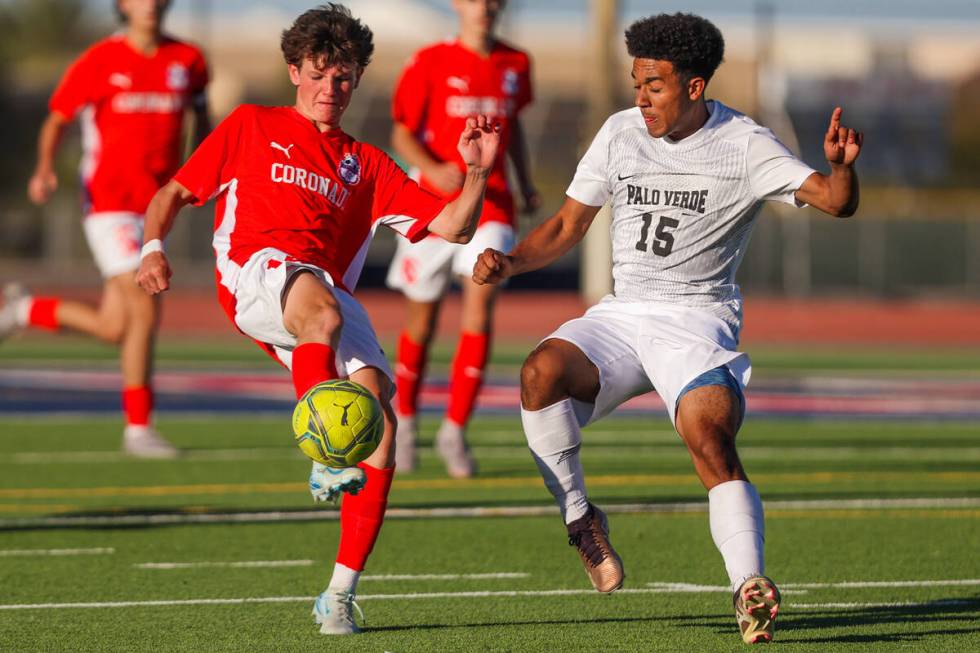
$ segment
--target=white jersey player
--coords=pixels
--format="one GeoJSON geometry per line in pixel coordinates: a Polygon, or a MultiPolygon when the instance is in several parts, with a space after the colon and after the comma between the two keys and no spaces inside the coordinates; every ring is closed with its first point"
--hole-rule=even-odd
{"type": "Polygon", "coordinates": [[[636,107],[609,117],[578,166],[563,207],[507,254],[487,249],[473,268],[476,283],[492,283],[549,264],[581,240],[601,206],[611,203],[614,293],[546,338],[529,357],[522,368],[522,419],[531,452],[564,517],[569,534],[597,591],[617,590],[624,581],[623,564],[609,543],[607,517],[588,501],[579,456],[581,427],[607,414],[630,397],[656,389],[667,405],[670,418],[689,450],[695,469],[708,492],[710,529],[732,583],[736,616],[744,642],[771,641],[780,598],[775,584],[763,574],[763,512],[758,493],[748,481],[734,445],[744,411],[743,390],[751,374],[748,356],[737,351],[742,302],[734,277],[762,202],[770,200],[815,207],[839,218],[855,213],[859,189],[853,165],[861,149],[862,134],[840,126],[841,109],[834,110],[823,146],[832,172],[824,176],[797,159],[766,129],[719,102],[705,100],[705,87],[723,57],[723,37],[710,21],[688,14],[661,15],[638,20],[627,30],[627,48],[632,57],[636,107]]]}

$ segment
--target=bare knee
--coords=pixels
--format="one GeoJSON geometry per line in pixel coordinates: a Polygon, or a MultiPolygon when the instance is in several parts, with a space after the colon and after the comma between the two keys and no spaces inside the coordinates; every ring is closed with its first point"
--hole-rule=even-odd
{"type": "Polygon", "coordinates": [[[564,362],[559,352],[543,344],[532,352],[523,364],[521,371],[521,398],[523,407],[529,410],[538,410],[563,399],[568,396],[568,390],[565,386],[564,379],[564,362]]]}
{"type": "Polygon", "coordinates": [[[330,301],[317,299],[301,311],[284,320],[287,330],[294,334],[299,341],[331,343],[338,337],[343,326],[343,318],[338,306],[330,301]]]}
{"type": "Polygon", "coordinates": [[[114,321],[101,324],[95,334],[99,339],[108,344],[117,346],[121,344],[126,334],[125,322],[121,321],[114,321]]]}
{"type": "Polygon", "coordinates": [[[417,302],[409,299],[405,329],[412,342],[425,346],[429,344],[435,331],[436,324],[440,307],[440,301],[428,302],[417,302]]]}

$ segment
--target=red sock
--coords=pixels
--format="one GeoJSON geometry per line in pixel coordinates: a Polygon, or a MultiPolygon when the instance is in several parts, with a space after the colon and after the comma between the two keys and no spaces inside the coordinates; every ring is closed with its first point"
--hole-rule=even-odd
{"type": "Polygon", "coordinates": [[[33,297],[31,300],[28,319],[28,326],[36,327],[51,330],[57,330],[59,326],[56,317],[56,312],[61,299],[52,297],[33,297]]]}
{"type": "Polygon", "coordinates": [[[452,367],[450,383],[450,398],[446,416],[455,423],[461,426],[466,424],[473,411],[478,394],[483,382],[483,375],[488,358],[490,341],[489,335],[463,332],[461,337],[452,367]]]}
{"type": "Polygon", "coordinates": [[[153,392],[150,386],[146,385],[123,388],[122,394],[122,403],[127,425],[134,425],[145,426],[149,424],[151,414],[153,407],[153,392]]]}
{"type": "Polygon", "coordinates": [[[336,368],[334,350],[328,345],[320,343],[306,343],[296,347],[293,352],[292,361],[292,377],[298,399],[310,388],[318,383],[340,377],[336,368]]]}
{"type": "Polygon", "coordinates": [[[418,397],[426,366],[427,352],[427,347],[416,343],[403,331],[400,335],[397,348],[395,373],[396,379],[396,392],[399,415],[408,417],[416,415],[418,408],[418,397]]]}
{"type": "Polygon", "coordinates": [[[356,571],[362,571],[378,537],[383,521],[395,467],[380,469],[361,463],[357,466],[364,470],[367,478],[364,488],[355,495],[344,495],[340,513],[341,531],[339,548],[336,562],[356,571]]]}

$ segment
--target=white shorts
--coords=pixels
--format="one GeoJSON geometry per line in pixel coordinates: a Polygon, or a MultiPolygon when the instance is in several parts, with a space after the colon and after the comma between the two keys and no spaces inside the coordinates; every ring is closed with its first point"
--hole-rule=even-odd
{"type": "Polygon", "coordinates": [[[233,293],[235,300],[235,323],[241,331],[255,340],[273,346],[276,356],[291,370],[292,352],[297,344],[296,337],[286,330],[283,321],[283,294],[289,280],[298,272],[309,271],[316,275],[339,302],[343,323],[335,364],[340,375],[346,377],[364,367],[375,367],[394,380],[383,350],[380,346],[365,310],[351,294],[334,286],[331,276],[316,265],[286,260],[288,255],[278,249],[266,248],[252,255],[239,272],[233,293]]]}
{"type": "Polygon", "coordinates": [[[97,266],[102,276],[107,279],[125,273],[135,272],[140,267],[140,256],[143,243],[144,217],[140,214],[131,212],[101,212],[87,215],[83,220],[83,229],[97,266]]]}
{"type": "Polygon", "coordinates": [[[506,253],[515,245],[514,230],[510,225],[499,222],[489,222],[478,227],[471,241],[465,244],[451,243],[437,237],[428,237],[414,244],[405,239],[399,239],[396,253],[389,268],[386,282],[389,288],[402,291],[410,300],[418,302],[432,302],[442,297],[454,277],[471,275],[478,256],[487,248],[493,248],[506,253]]]}
{"type": "Polygon", "coordinates": [[[685,386],[703,373],[720,366],[727,366],[743,391],[750,378],[751,368],[748,356],[737,351],[737,336],[730,325],[706,311],[675,305],[623,301],[609,295],[579,318],[566,322],[548,337],[565,340],[577,346],[599,370],[600,388],[592,414],[582,425],[598,420],[632,397],[656,390],[666,404],[671,421],[675,419],[675,408],[678,396],[685,386]]]}

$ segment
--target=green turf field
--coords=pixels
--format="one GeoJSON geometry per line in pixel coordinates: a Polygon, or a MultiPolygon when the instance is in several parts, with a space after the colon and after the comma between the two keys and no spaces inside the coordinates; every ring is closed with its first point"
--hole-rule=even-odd
{"type": "MultiPolygon", "coordinates": [[[[865,345],[846,346],[821,344],[801,346],[751,345],[742,348],[750,354],[757,374],[768,375],[788,374],[843,375],[878,373],[905,374],[980,375],[980,349],[959,347],[905,347],[865,345]]],[[[24,334],[4,343],[0,351],[0,367],[117,367],[117,352],[115,348],[81,337],[59,334],[57,338],[47,334],[24,334]]],[[[255,367],[266,370],[275,368],[267,356],[245,338],[232,336],[218,338],[188,338],[163,337],[157,346],[159,368],[255,367]]],[[[533,341],[498,341],[493,345],[491,373],[514,375],[534,345],[533,341]]],[[[453,354],[454,341],[439,341],[433,346],[431,370],[438,373],[446,368],[453,354]]],[[[391,357],[396,343],[382,339],[382,345],[391,357]]]]}
{"type": "MultiPolygon", "coordinates": [[[[319,635],[309,615],[312,598],[326,583],[337,539],[336,509],[313,506],[303,486],[308,464],[293,450],[283,419],[233,415],[226,418],[161,418],[160,426],[188,455],[176,462],[129,461],[116,454],[119,426],[113,418],[0,420],[0,651],[740,651],[722,563],[709,537],[703,492],[692,472],[684,450],[665,420],[609,419],[586,431],[583,456],[594,501],[608,507],[630,504],[651,512],[611,514],[612,538],[626,564],[628,590],[606,597],[592,592],[557,517],[535,510],[551,506],[524,445],[517,418],[479,418],[472,433],[482,472],[474,481],[450,481],[425,447],[420,474],[395,480],[390,506],[403,510],[387,522],[358,592],[370,631],[338,642],[319,635]],[[428,510],[449,507],[521,508],[535,516],[434,517],[428,510]],[[128,518],[134,523],[54,525],[54,516],[128,518]],[[152,515],[177,518],[219,521],[152,525],[152,515]]],[[[980,651],[980,424],[754,420],[740,434],[742,457],[766,501],[768,570],[786,589],[776,645],[792,651],[980,651]]],[[[431,440],[432,419],[422,434],[431,440]]]]}

